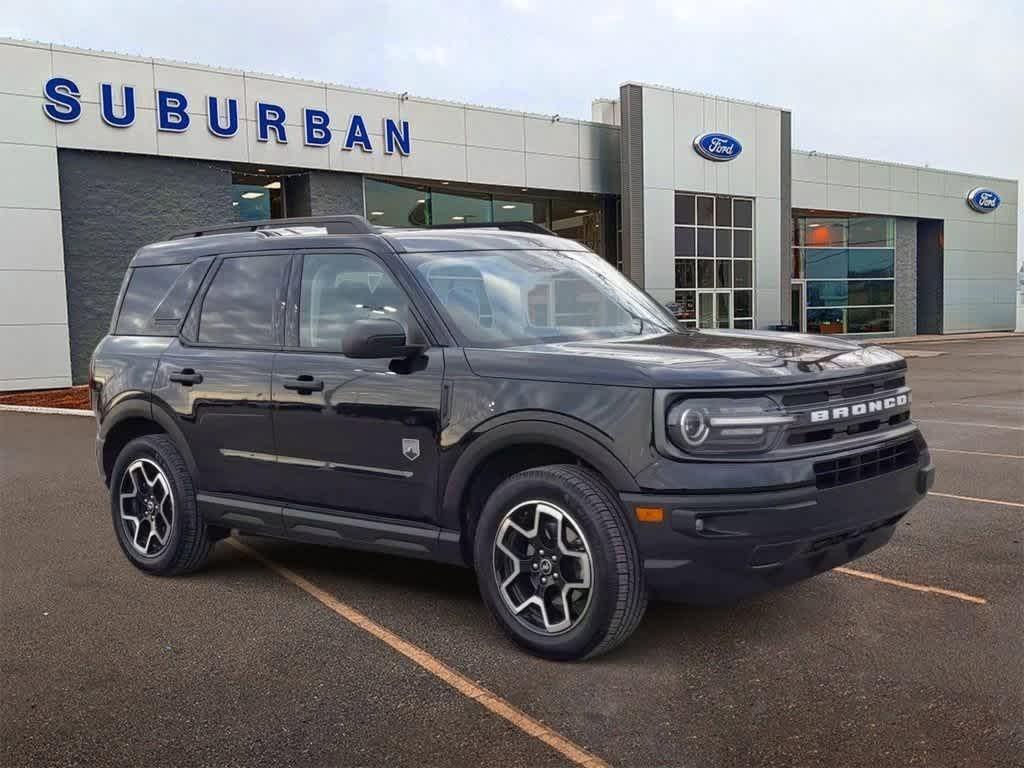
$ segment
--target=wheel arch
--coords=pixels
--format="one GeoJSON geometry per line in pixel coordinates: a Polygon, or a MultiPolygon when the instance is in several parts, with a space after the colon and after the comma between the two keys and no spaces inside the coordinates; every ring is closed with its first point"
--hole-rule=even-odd
{"type": "Polygon", "coordinates": [[[446,482],[441,509],[441,528],[459,531],[463,554],[468,563],[471,559],[473,522],[489,493],[502,479],[521,470],[550,464],[567,463],[581,464],[599,475],[616,491],[638,492],[639,488],[632,474],[603,442],[601,434],[586,425],[553,420],[546,413],[543,418],[524,416],[477,433],[459,457],[446,482]]]}
{"type": "Polygon", "coordinates": [[[103,478],[108,485],[111,480],[110,475],[116,461],[125,445],[135,438],[149,434],[165,434],[172,440],[185,461],[194,482],[198,485],[199,474],[197,466],[183,434],[171,416],[159,405],[148,400],[136,399],[122,402],[107,413],[102,424],[99,437],[102,442],[102,452],[98,457],[103,478]]]}

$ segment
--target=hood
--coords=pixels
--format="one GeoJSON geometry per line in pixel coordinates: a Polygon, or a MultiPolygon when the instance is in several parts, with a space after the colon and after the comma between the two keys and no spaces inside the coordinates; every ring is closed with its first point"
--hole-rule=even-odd
{"type": "Polygon", "coordinates": [[[531,345],[499,349],[466,349],[468,363],[479,376],[655,388],[777,386],[906,368],[902,356],[880,346],[869,346],[831,337],[779,332],[725,330],[721,331],[685,331],[647,336],[531,345]]]}

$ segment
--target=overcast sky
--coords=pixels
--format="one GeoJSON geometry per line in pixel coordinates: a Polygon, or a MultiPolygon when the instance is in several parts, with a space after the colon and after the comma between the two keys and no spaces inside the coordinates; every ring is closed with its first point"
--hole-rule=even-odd
{"type": "MultiPolygon", "coordinates": [[[[636,80],[772,104],[793,110],[793,147],[1023,179],[1024,173],[1024,4],[1023,0],[831,1],[671,0],[645,2],[534,0],[397,0],[310,2],[130,0],[0,0],[0,35],[202,63],[535,112],[589,118],[591,98],[617,96],[620,82],[636,80]]],[[[1020,229],[1019,257],[1024,251],[1024,228],[1020,229]]]]}

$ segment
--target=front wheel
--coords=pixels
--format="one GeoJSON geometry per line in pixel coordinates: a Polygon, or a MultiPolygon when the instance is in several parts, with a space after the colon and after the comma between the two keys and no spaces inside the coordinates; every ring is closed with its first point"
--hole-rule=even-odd
{"type": "Polygon", "coordinates": [[[183,458],[173,442],[165,435],[148,435],[130,441],[120,453],[111,475],[111,509],[114,528],[121,548],[133,565],[149,573],[168,576],[184,574],[200,568],[205,562],[212,545],[211,532],[198,512],[193,481],[183,458]]]}
{"type": "Polygon", "coordinates": [[[617,497],[594,472],[571,465],[555,465],[523,471],[506,480],[492,493],[481,514],[474,541],[474,560],[482,596],[499,625],[515,642],[541,657],[560,660],[588,658],[607,652],[628,638],[642,618],[647,602],[640,557],[617,497]]]}

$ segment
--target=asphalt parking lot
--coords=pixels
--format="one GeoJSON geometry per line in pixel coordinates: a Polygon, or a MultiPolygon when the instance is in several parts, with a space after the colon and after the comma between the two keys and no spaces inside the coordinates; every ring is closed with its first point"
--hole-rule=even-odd
{"type": "Polygon", "coordinates": [[[733,605],[709,608],[654,604],[630,642],[613,653],[582,665],[542,662],[509,646],[486,614],[470,571],[412,561],[247,538],[244,543],[264,559],[221,542],[206,571],[172,581],[143,576],[123,559],[111,530],[108,502],[92,462],[93,421],[80,417],[0,413],[0,766],[97,766],[566,765],[602,761],[615,766],[1024,766],[1024,337],[982,341],[917,342],[906,348],[944,353],[909,359],[914,413],[930,443],[938,473],[934,492],[905,519],[891,544],[839,571],[733,605]],[[338,609],[356,610],[376,625],[343,617],[338,609]],[[408,654],[379,639],[384,627],[408,654]]]}

